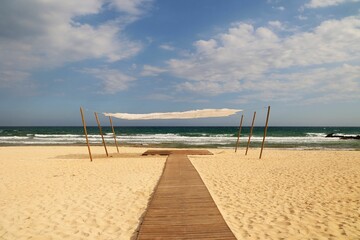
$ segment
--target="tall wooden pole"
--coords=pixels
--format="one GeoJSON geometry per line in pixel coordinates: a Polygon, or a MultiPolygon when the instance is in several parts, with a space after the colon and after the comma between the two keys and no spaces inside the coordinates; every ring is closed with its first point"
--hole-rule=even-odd
{"type": "Polygon", "coordinates": [[[106,145],[103,134],[99,119],[98,120],[98,116],[96,112],[94,112],[95,116],[98,126],[100,134],[102,138],[102,140],[105,150],[107,157],[108,155],[108,153],[106,145]]]}
{"type": "Polygon", "coordinates": [[[238,144],[239,146],[239,141],[241,133],[243,120],[243,114],[241,117],[239,129],[237,139],[235,150],[235,152],[237,152],[238,144]]]}
{"type": "Polygon", "coordinates": [[[115,144],[117,149],[118,154],[119,153],[118,144],[117,143],[115,131],[113,125],[112,119],[110,115],[109,118],[109,119],[113,134],[114,140],[115,140],[115,144]]]}
{"type": "Polygon", "coordinates": [[[92,156],[90,148],[90,146],[87,133],[86,123],[85,121],[82,107],[80,107],[80,111],[82,119],[82,121],[84,129],[85,136],[88,149],[90,160],[91,162],[92,160],[92,156]]]}
{"type": "Polygon", "coordinates": [[[262,144],[261,150],[260,154],[259,159],[261,159],[264,146],[266,136],[267,132],[269,118],[270,112],[270,106],[268,106],[268,108],[266,122],[265,126],[263,139],[262,144]]]}
{"type": "Polygon", "coordinates": [[[247,155],[248,150],[250,143],[251,138],[252,136],[253,128],[255,120],[256,115],[256,111],[255,110],[253,117],[252,124],[249,136],[246,150],[245,155],[247,155]]]}

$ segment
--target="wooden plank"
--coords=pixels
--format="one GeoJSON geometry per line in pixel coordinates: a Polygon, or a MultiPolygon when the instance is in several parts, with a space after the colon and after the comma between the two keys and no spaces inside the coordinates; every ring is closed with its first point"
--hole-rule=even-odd
{"type": "Polygon", "coordinates": [[[147,156],[145,155],[169,155],[173,154],[188,155],[213,155],[212,153],[207,150],[149,150],[145,152],[141,155],[147,156]]]}
{"type": "Polygon", "coordinates": [[[167,160],[163,174],[154,193],[143,220],[140,226],[137,238],[141,240],[148,239],[236,239],[226,223],[197,171],[191,163],[186,154],[211,154],[210,152],[202,150],[172,150],[166,151],[152,150],[145,153],[148,154],[170,154],[167,160]]]}

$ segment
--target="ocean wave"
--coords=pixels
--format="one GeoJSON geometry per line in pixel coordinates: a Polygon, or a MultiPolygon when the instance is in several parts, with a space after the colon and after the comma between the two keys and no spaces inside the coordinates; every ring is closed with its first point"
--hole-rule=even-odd
{"type": "Polygon", "coordinates": [[[25,145],[49,145],[56,144],[54,145],[72,144],[76,144],[79,142],[72,142],[70,141],[66,142],[58,141],[60,142],[54,141],[51,142],[47,141],[27,141],[29,142],[24,142],[25,145]]]}
{"type": "Polygon", "coordinates": [[[74,137],[85,137],[85,135],[81,135],[69,134],[34,134],[34,137],[43,138],[56,138],[60,137],[58,138],[74,137]]]}
{"type": "Polygon", "coordinates": [[[360,134],[350,134],[338,133],[334,133],[336,134],[332,134],[331,137],[356,137],[360,134]]]}
{"type": "MultiPolygon", "coordinates": [[[[229,146],[235,144],[237,137],[236,135],[227,133],[221,134],[198,134],[194,135],[175,133],[158,133],[156,134],[134,134],[130,135],[124,134],[117,135],[117,140],[119,144],[137,144],[142,145],[165,144],[174,144],[200,146],[212,145],[221,146],[229,146]]],[[[51,145],[64,144],[85,144],[85,135],[81,134],[36,134],[28,134],[25,136],[0,136],[0,144],[10,145],[14,145],[18,144],[23,145],[40,145],[47,144],[51,145]]],[[[342,144],[345,142],[338,138],[326,138],[326,133],[307,132],[305,136],[269,136],[265,139],[268,144],[279,145],[308,146],[319,144],[342,144]]],[[[100,134],[90,134],[88,137],[90,144],[101,144],[102,140],[100,134]]],[[[253,135],[250,141],[258,145],[263,141],[263,136],[259,135],[253,135]]],[[[106,133],[104,136],[105,141],[111,144],[114,143],[113,133],[106,133]]],[[[244,135],[240,139],[241,144],[247,143],[248,139],[248,136],[244,135]]],[[[347,136],[352,136],[352,134],[343,134],[347,136]]]]}
{"type": "Polygon", "coordinates": [[[335,142],[339,141],[338,139],[321,137],[267,137],[266,140],[270,142],[277,143],[318,143],[335,142]]]}
{"type": "Polygon", "coordinates": [[[324,137],[328,134],[324,133],[316,133],[308,132],[310,133],[306,133],[306,136],[313,137],[324,137]]]}
{"type": "Polygon", "coordinates": [[[0,136],[0,140],[20,140],[29,139],[29,137],[21,136],[0,136]]]}
{"type": "Polygon", "coordinates": [[[74,144],[78,144],[78,142],[62,142],[50,141],[52,142],[46,141],[6,141],[0,140],[0,144],[11,145],[45,145],[51,145],[74,144]]]}

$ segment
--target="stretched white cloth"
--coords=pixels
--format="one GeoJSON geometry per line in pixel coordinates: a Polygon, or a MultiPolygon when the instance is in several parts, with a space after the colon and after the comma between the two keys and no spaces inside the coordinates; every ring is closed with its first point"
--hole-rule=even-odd
{"type": "Polygon", "coordinates": [[[162,119],[187,119],[202,118],[223,117],[232,115],[237,113],[238,112],[242,111],[243,110],[235,109],[229,109],[223,108],[225,109],[212,109],[194,110],[182,112],[172,112],[156,113],[140,114],[118,113],[102,113],[106,116],[109,116],[122,119],[133,120],[139,120],[162,119]]]}

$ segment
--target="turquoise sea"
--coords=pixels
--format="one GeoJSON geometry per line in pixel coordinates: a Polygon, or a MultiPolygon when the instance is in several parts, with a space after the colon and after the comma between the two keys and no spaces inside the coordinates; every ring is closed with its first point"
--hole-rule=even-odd
{"type": "MultiPolygon", "coordinates": [[[[171,147],[234,147],[236,142],[238,127],[115,127],[118,143],[121,145],[135,145],[148,146],[171,147]]],[[[266,147],[275,148],[323,149],[337,149],[360,150],[360,140],[352,139],[326,138],[327,134],[333,133],[337,136],[355,136],[360,135],[360,127],[269,127],[266,142],[266,147]]],[[[0,146],[33,145],[85,145],[85,140],[83,127],[0,127],[0,146]]],[[[261,143],[264,131],[264,127],[255,127],[251,141],[251,147],[258,147],[261,143]]],[[[88,127],[89,140],[91,144],[101,144],[101,138],[97,127],[88,127]]],[[[107,144],[114,144],[113,134],[110,127],[102,127],[107,144]]],[[[249,127],[243,127],[240,141],[240,147],[246,146],[250,129],[249,127]]]]}

